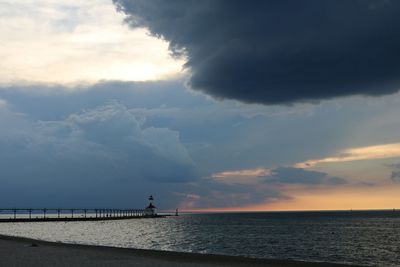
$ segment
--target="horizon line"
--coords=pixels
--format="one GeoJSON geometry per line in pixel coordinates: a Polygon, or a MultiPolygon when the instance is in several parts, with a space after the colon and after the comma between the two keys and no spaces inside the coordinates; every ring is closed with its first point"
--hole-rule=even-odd
{"type": "MultiPolygon", "coordinates": [[[[191,210],[181,209],[183,210],[178,209],[179,214],[180,213],[267,213],[290,212],[348,212],[355,211],[353,212],[366,211],[400,211],[400,208],[385,208],[357,209],[353,209],[349,208],[351,209],[310,209],[300,210],[302,209],[296,210],[199,210],[191,210]]],[[[176,210],[172,210],[169,209],[165,210],[160,210],[159,212],[163,213],[167,213],[176,212],[176,210]]]]}

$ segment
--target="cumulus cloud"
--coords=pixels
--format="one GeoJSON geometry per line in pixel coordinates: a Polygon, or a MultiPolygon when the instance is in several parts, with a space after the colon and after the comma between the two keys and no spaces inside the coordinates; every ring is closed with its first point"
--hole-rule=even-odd
{"type": "MultiPolygon", "coordinates": [[[[0,133],[0,165],[2,186],[0,197],[2,203],[25,203],[24,194],[20,194],[22,200],[18,202],[10,196],[10,192],[29,191],[26,195],[31,197],[39,192],[43,195],[56,194],[55,200],[64,201],[63,203],[85,202],[84,195],[88,198],[94,195],[98,203],[111,203],[122,194],[129,199],[137,199],[155,191],[160,192],[163,183],[169,184],[189,182],[197,179],[196,167],[190,156],[180,141],[179,133],[166,128],[144,127],[124,105],[115,102],[111,103],[68,116],[65,120],[30,122],[28,118],[20,118],[9,110],[7,118],[12,118],[7,121],[5,116],[0,117],[1,123],[6,129],[0,133]],[[10,125],[10,121],[27,120],[20,125],[16,124],[10,125]],[[76,199],[68,198],[68,194],[75,195],[76,199]]],[[[41,197],[32,200],[38,203],[41,197]]]]}
{"type": "Polygon", "coordinates": [[[170,174],[170,172],[179,166],[186,167],[193,164],[185,148],[180,142],[179,133],[166,128],[160,128],[152,127],[142,128],[140,123],[136,118],[125,106],[114,102],[79,114],[70,115],[64,122],[56,124],[50,122],[51,127],[60,127],[70,130],[72,135],[107,148],[118,153],[122,151],[130,162],[137,162],[135,169],[143,169],[143,177],[159,180],[167,179],[167,181],[186,180],[192,178],[186,170],[182,169],[181,175],[177,175],[176,173],[170,174]],[[146,160],[147,160],[156,166],[147,166],[146,160]],[[153,172],[154,174],[148,175],[153,172]]]}
{"type": "Polygon", "coordinates": [[[113,0],[118,9],[128,15],[127,20],[132,27],[147,27],[153,35],[166,40],[170,43],[170,50],[176,55],[187,55],[186,67],[191,71],[189,84],[193,89],[200,90],[217,98],[229,98],[251,103],[276,104],[310,101],[350,95],[381,95],[395,92],[399,90],[400,56],[397,51],[400,44],[399,17],[400,3],[395,1],[376,0],[358,1],[320,1],[316,0],[298,1],[250,1],[208,0],[203,1],[187,0],[164,1],[160,0],[113,0]]]}

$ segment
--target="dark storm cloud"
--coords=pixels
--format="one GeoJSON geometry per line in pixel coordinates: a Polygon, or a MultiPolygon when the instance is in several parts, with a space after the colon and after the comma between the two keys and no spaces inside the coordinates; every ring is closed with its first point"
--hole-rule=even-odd
{"type": "MultiPolygon", "coordinates": [[[[322,186],[334,186],[335,179],[329,180],[330,175],[316,174],[296,170],[292,172],[275,169],[274,181],[265,182],[269,177],[261,177],[256,185],[246,184],[226,184],[201,178],[220,171],[247,169],[257,166],[291,166],[296,163],[335,154],[346,147],[362,147],[376,144],[397,142],[400,124],[398,119],[400,95],[387,97],[379,101],[357,98],[306,106],[312,109],[304,113],[298,105],[292,107],[249,105],[228,101],[215,101],[183,89],[181,81],[158,81],[141,83],[105,82],[86,87],[68,88],[51,85],[0,87],[0,202],[4,206],[48,206],[50,198],[54,207],[143,207],[149,194],[154,194],[160,209],[178,207],[181,202],[192,208],[228,207],[257,204],[289,198],[280,185],[301,183],[305,187],[322,186]]],[[[374,186],[369,180],[359,186],[374,186]]],[[[349,179],[348,186],[356,184],[349,179]]]]}
{"type": "Polygon", "coordinates": [[[327,173],[309,170],[304,169],[300,168],[286,167],[280,167],[272,170],[270,175],[267,176],[266,182],[270,183],[289,184],[319,185],[340,185],[348,183],[345,179],[338,177],[330,177],[327,173]]]}
{"type": "Polygon", "coordinates": [[[246,1],[218,0],[175,0],[171,1],[157,0],[113,0],[117,8],[128,15],[127,20],[133,27],[147,27],[152,34],[170,42],[170,49],[176,54],[185,53],[188,58],[186,65],[191,71],[189,85],[194,89],[199,90],[218,98],[236,99],[244,102],[270,104],[289,104],[294,102],[311,101],[351,95],[382,95],[395,92],[399,89],[400,57],[398,50],[400,46],[400,2],[384,0],[330,0],[326,1],[314,0],[297,1],[293,0],[284,0],[266,1],[262,0],[246,1]]]}
{"type": "Polygon", "coordinates": [[[284,200],[290,199],[290,196],[285,195],[277,189],[271,188],[265,185],[226,184],[217,182],[210,179],[201,179],[200,181],[190,187],[186,187],[186,191],[191,193],[176,192],[176,194],[180,199],[180,208],[188,209],[205,208],[216,208],[237,207],[262,203],[269,201],[276,201],[277,199],[284,200]]]}
{"type": "MultiPolygon", "coordinates": [[[[86,87],[68,88],[52,85],[32,85],[0,87],[0,201],[5,206],[47,206],[50,198],[55,206],[121,207],[130,203],[135,207],[141,207],[148,194],[155,194],[158,208],[174,208],[178,206],[192,208],[218,208],[257,204],[269,200],[289,198],[267,184],[261,186],[225,184],[199,178],[220,169],[238,167],[246,167],[257,162],[265,162],[266,157],[276,160],[283,159],[285,154],[278,155],[283,146],[267,149],[272,156],[268,156],[264,148],[259,156],[250,149],[243,154],[248,148],[240,146],[243,134],[247,135],[249,131],[246,121],[251,120],[257,128],[250,128],[251,133],[262,133],[261,139],[265,142],[265,126],[262,120],[267,119],[268,128],[276,128],[268,114],[274,110],[286,110],[295,108],[272,107],[213,101],[185,90],[180,81],[160,81],[143,83],[105,82],[86,87]]],[[[269,134],[268,142],[275,145],[282,143],[283,133],[279,131],[274,136],[269,134]]],[[[304,122],[300,122],[296,108],[296,118],[288,123],[299,131],[297,124],[304,126],[304,122]]],[[[291,146],[290,156],[296,157],[295,148],[291,146]]],[[[251,140],[261,140],[256,137],[251,140]]]]}

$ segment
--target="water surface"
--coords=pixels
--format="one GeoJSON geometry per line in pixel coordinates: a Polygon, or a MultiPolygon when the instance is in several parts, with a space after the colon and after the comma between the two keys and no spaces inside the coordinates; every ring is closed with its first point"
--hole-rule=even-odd
{"type": "Polygon", "coordinates": [[[72,243],[103,245],[108,246],[162,250],[246,256],[260,258],[291,259],[295,260],[346,263],[370,266],[400,266],[400,211],[377,211],[372,212],[294,212],[248,213],[201,214],[188,214],[175,217],[110,221],[72,222],[0,223],[0,234],[29,237],[45,240],[72,243]]]}

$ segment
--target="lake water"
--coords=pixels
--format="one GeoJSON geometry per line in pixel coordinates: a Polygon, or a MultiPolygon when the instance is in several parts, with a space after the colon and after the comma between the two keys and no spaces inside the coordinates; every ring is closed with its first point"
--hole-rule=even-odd
{"type": "Polygon", "coordinates": [[[71,243],[103,245],[108,246],[162,250],[246,256],[260,258],[289,259],[307,261],[345,263],[371,266],[400,266],[400,211],[380,211],[362,212],[355,211],[351,212],[282,212],[260,213],[183,214],[178,217],[108,221],[76,222],[0,223],[0,234],[29,237],[38,239],[71,243]]]}

